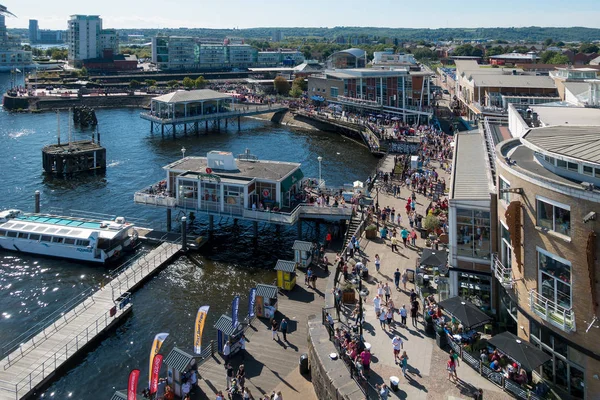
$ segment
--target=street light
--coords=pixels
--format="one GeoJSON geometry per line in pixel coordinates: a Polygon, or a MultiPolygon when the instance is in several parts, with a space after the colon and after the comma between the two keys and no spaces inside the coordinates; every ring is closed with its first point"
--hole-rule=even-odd
{"type": "Polygon", "coordinates": [[[182,154],[182,158],[185,158],[185,155],[186,149],[187,148],[183,147],[181,149],[182,154]]]}
{"type": "Polygon", "coordinates": [[[319,168],[319,187],[320,187],[322,182],[321,167],[322,161],[324,159],[320,156],[318,156],[319,168]]]}

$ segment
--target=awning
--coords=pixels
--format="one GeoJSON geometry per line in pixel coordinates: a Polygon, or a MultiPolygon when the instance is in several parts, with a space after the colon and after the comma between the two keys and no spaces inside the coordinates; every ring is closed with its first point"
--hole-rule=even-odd
{"type": "Polygon", "coordinates": [[[325,100],[324,97],[316,95],[312,95],[314,96],[311,96],[311,100],[321,102],[325,100]]]}
{"type": "Polygon", "coordinates": [[[257,284],[256,287],[257,291],[256,292],[256,296],[258,296],[269,299],[273,298],[277,298],[278,289],[277,286],[261,284],[257,284]]]}
{"type": "Polygon", "coordinates": [[[528,371],[532,371],[551,359],[551,356],[545,353],[530,343],[509,332],[504,332],[491,338],[488,342],[488,344],[492,345],[521,365],[521,367],[528,371]]]}
{"type": "Polygon", "coordinates": [[[292,249],[302,251],[309,252],[313,250],[313,245],[311,242],[296,240],[293,245],[292,249]]]}
{"type": "Polygon", "coordinates": [[[425,248],[420,258],[419,263],[421,265],[435,267],[443,267],[447,264],[448,254],[445,250],[434,250],[427,248],[425,248]]]}
{"type": "Polygon", "coordinates": [[[304,176],[303,172],[299,167],[298,169],[294,171],[291,175],[284,179],[281,184],[281,192],[284,193],[289,191],[292,186],[293,185],[301,180],[304,176]]]}
{"type": "Polygon", "coordinates": [[[492,318],[474,305],[458,296],[456,296],[437,303],[439,306],[443,307],[444,311],[456,318],[467,330],[481,326],[492,321],[492,318]]]}
{"type": "Polygon", "coordinates": [[[220,317],[215,324],[214,327],[215,328],[223,333],[228,336],[232,336],[239,332],[240,328],[241,330],[243,325],[239,324],[234,328],[232,325],[232,318],[224,314],[220,316],[220,317]]]}
{"type": "Polygon", "coordinates": [[[277,271],[281,271],[291,273],[295,272],[296,264],[296,262],[294,261],[278,260],[276,265],[274,269],[277,271]]]}

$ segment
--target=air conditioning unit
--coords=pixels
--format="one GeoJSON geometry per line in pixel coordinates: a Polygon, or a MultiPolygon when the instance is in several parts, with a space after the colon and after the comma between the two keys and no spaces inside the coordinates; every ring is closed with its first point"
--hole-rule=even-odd
{"type": "Polygon", "coordinates": [[[581,182],[581,186],[586,190],[591,191],[593,191],[595,187],[594,183],[588,182],[581,182]]]}

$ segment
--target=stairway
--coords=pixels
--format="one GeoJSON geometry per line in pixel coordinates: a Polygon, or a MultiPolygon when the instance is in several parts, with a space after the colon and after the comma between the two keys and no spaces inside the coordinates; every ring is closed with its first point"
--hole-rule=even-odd
{"type": "Polygon", "coordinates": [[[345,249],[349,242],[351,237],[356,233],[358,228],[361,223],[361,215],[363,215],[359,212],[355,212],[357,213],[353,214],[351,219],[349,222],[348,226],[344,240],[343,247],[341,248],[345,249]]]}

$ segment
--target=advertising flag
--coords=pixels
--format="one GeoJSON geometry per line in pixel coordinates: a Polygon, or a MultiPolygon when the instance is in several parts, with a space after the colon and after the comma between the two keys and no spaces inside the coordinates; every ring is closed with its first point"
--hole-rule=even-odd
{"type": "Polygon", "coordinates": [[[159,375],[161,367],[163,360],[163,355],[159,354],[156,354],[154,358],[152,368],[151,375],[150,394],[156,393],[158,391],[158,387],[159,375]]]}
{"type": "Polygon", "coordinates": [[[152,346],[150,354],[149,363],[149,376],[148,387],[150,387],[151,383],[152,370],[153,362],[155,355],[158,354],[163,343],[169,334],[167,333],[160,333],[155,336],[152,346]]]}
{"type": "Polygon", "coordinates": [[[136,395],[138,383],[138,381],[140,374],[140,370],[138,369],[133,369],[130,373],[128,383],[127,396],[127,400],[136,400],[136,395]]]}
{"type": "Polygon", "coordinates": [[[239,308],[240,296],[235,296],[232,303],[232,327],[235,328],[238,324],[238,314],[239,308]]]}
{"type": "Polygon", "coordinates": [[[248,317],[251,318],[255,316],[255,312],[256,292],[256,288],[252,288],[250,291],[249,297],[248,312],[248,317]]]}
{"type": "Polygon", "coordinates": [[[194,349],[195,354],[201,354],[201,350],[202,334],[205,323],[206,318],[209,310],[209,306],[201,306],[198,311],[195,323],[194,349]]]}

